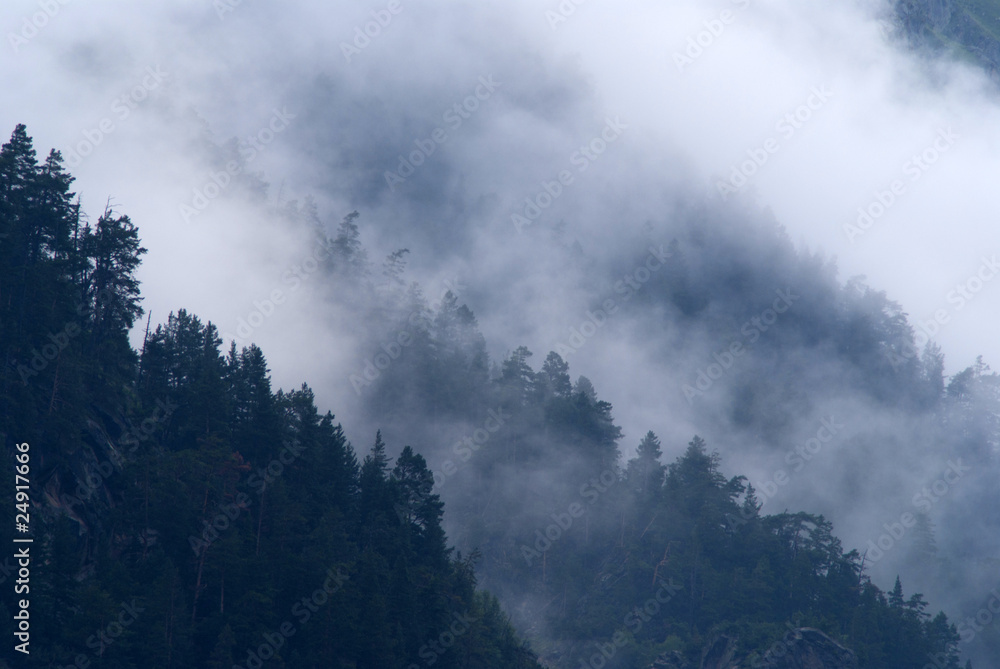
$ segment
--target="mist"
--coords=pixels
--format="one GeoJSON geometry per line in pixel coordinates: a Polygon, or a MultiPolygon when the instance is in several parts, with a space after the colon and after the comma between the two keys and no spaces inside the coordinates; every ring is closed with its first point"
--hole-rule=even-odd
{"type": "MultiPolygon", "coordinates": [[[[913,500],[963,456],[907,411],[876,405],[860,394],[844,358],[782,330],[793,319],[824,323],[818,300],[858,276],[901,306],[922,343],[930,338],[943,348],[945,375],[1000,358],[992,320],[1000,307],[994,228],[1000,131],[993,120],[1000,104],[995,83],[976,65],[912,50],[892,26],[888,7],[875,2],[817,3],[782,0],[610,4],[593,1],[479,3],[451,0],[422,6],[399,0],[333,7],[304,1],[277,6],[219,0],[150,7],[95,3],[8,3],[3,20],[8,43],[0,67],[9,95],[0,116],[7,129],[26,122],[40,153],[56,148],[66,159],[84,210],[95,219],[107,204],[138,224],[147,253],[139,274],[152,328],[182,307],[215,324],[226,341],[263,348],[277,388],[313,387],[320,406],[333,411],[360,452],[383,426],[396,453],[408,438],[438,468],[454,441],[486,419],[428,421],[410,432],[374,419],[371,397],[350,381],[394,334],[318,268],[341,219],[356,210],[364,247],[376,267],[392,251],[407,248],[405,280],[418,282],[432,306],[450,292],[474,313],[494,364],[527,345],[535,370],[554,349],[613,406],[624,462],[648,429],[662,438],[667,462],[697,433],[722,454],[726,473],[747,475],[771,514],[794,508],[827,515],[847,546],[863,550],[903,514],[924,508],[913,500]],[[742,302],[711,285],[712,308],[693,316],[672,307],[657,289],[682,261],[704,277],[723,272],[759,301],[742,302]],[[811,391],[807,399],[775,388],[772,429],[733,415],[735,379],[778,369],[811,391]],[[714,363],[726,368],[721,380],[702,390],[697,378],[714,363]],[[791,259],[797,251],[824,270],[824,284],[791,259]],[[789,455],[813,438],[811,459],[789,455]],[[41,11],[47,18],[29,39],[29,25],[41,11]]],[[[927,497],[942,546],[980,537],[970,554],[984,559],[999,547],[984,535],[995,519],[979,511],[993,493],[983,472],[964,472],[941,494],[927,497]]],[[[935,605],[960,618],[995,585],[979,563],[957,584],[919,583],[935,605]]],[[[870,572],[881,587],[904,569],[921,578],[901,551],[886,551],[870,572]]],[[[577,488],[568,467],[539,472],[535,487],[577,488]]],[[[142,347],[145,321],[131,333],[134,347],[142,347]]]]}

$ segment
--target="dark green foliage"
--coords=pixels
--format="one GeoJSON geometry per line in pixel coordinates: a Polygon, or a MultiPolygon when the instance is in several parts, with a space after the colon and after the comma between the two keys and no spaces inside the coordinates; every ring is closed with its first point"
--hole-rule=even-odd
{"type": "MultiPolygon", "coordinates": [[[[217,328],[180,309],[149,335],[139,356],[128,344],[127,333],[142,313],[135,271],[144,252],[129,218],[106,211],[94,226],[82,224],[57,152],[39,166],[23,125],[0,150],[0,348],[5,362],[0,391],[0,435],[8,452],[17,440],[34,444],[37,560],[33,574],[32,613],[37,644],[19,666],[67,666],[81,657],[93,667],[256,667],[258,656],[270,667],[527,669],[539,666],[499,602],[518,604],[515,620],[555,667],[576,667],[612,638],[625,640],[609,666],[645,666],[664,651],[683,655],[696,666],[706,645],[721,634],[733,634],[749,660],[785,634],[788,625],[817,627],[856,652],[862,667],[914,667],[941,655],[956,668],[958,634],[942,613],[932,618],[921,595],[906,597],[900,580],[887,596],[866,578],[857,551],[845,552],[826,519],[802,512],[764,516],[745,477],[722,475],[721,458],[696,436],[678,460],[664,467],[660,440],[650,431],[623,467],[612,407],[584,376],[571,383],[569,363],[552,351],[536,373],[523,345],[492,369],[474,314],[449,291],[432,310],[416,287],[402,283],[404,249],[388,257],[382,283],[375,287],[353,212],[338,229],[325,272],[349,288],[365,319],[409,343],[376,382],[358,381],[372,419],[385,426],[360,462],[332,413],[320,414],[310,387],[274,392],[263,352],[256,345],[224,353],[217,328]],[[477,548],[465,558],[447,545],[440,488],[469,503],[448,508],[461,545],[477,548]],[[445,443],[458,475],[406,444],[445,443]],[[501,599],[477,589],[479,576],[501,599]]],[[[944,386],[940,353],[932,347],[897,369],[884,354],[913,344],[904,314],[882,295],[850,283],[833,345],[859,369],[874,370],[861,383],[879,401],[917,407],[948,405],[956,431],[973,457],[995,427],[979,408],[996,400],[997,378],[980,362],[944,386]]],[[[706,311],[718,290],[672,243],[677,260],[655,280],[685,318],[706,311]]],[[[758,379],[743,376],[746,420],[767,427],[781,421],[755,404],[769,399],[758,379]]],[[[916,534],[922,554],[935,555],[934,530],[925,518],[916,534]]],[[[739,266],[719,283],[734,286],[733,302],[746,301],[739,266]]],[[[804,315],[794,315],[806,340],[824,329],[804,315]]],[[[10,604],[3,598],[0,627],[10,640],[10,604]]],[[[652,284],[636,300],[652,299],[652,284]]]]}
{"type": "MultiPolygon", "coordinates": [[[[569,577],[541,579],[536,572],[531,588],[563,602],[549,614],[550,624],[558,627],[573,659],[560,661],[558,666],[577,666],[620,631],[627,631],[627,642],[613,666],[642,666],[625,662],[652,661],[670,638],[696,667],[705,644],[720,634],[736,634],[742,655],[766,649],[788,631],[786,626],[819,628],[858,654],[861,667],[920,667],[937,656],[948,657],[946,666],[958,667],[958,634],[942,613],[932,619],[920,594],[905,599],[900,581],[887,597],[862,574],[857,551],[844,553],[827,520],[805,513],[760,516],[750,488],[741,477],[727,479],[721,474],[719,456],[708,452],[703,441],[696,437],[682,456],[668,467],[665,481],[652,493],[631,485],[621,488],[640,522],[612,528],[612,535],[596,539],[589,567],[584,568],[554,547],[548,552],[550,573],[573,572],[569,577]],[[564,583],[582,578],[582,573],[597,574],[586,579],[591,585],[582,593],[568,595],[564,583]],[[574,644],[572,639],[592,639],[592,643],[574,644]]],[[[654,436],[647,434],[639,453],[626,470],[639,473],[651,455],[654,436]]]]}
{"type": "MultiPolygon", "coordinates": [[[[431,652],[438,667],[537,668],[494,599],[477,590],[472,561],[452,556],[442,525],[443,508],[424,458],[407,446],[393,464],[380,434],[361,466],[334,415],[318,413],[310,388],[273,392],[264,354],[256,345],[222,354],[217,328],[180,309],[147,336],[140,359],[126,337],[142,312],[135,273],[144,250],[129,219],[106,210],[94,226],[82,224],[57,152],[39,166],[23,125],[0,151],[0,349],[5,361],[0,394],[0,434],[9,453],[17,440],[32,443],[35,548],[31,586],[32,643],[30,656],[16,658],[18,666],[207,667],[258,666],[258,655],[270,667],[349,667],[353,669],[422,666],[431,652]]],[[[337,270],[360,277],[366,264],[354,216],[346,218],[332,249],[337,270]]],[[[474,319],[451,301],[434,326],[441,337],[458,346],[474,319]]],[[[0,612],[4,636],[13,639],[10,603],[5,594],[0,612]]],[[[394,255],[387,271],[398,279],[403,253],[394,255]]],[[[14,507],[4,492],[5,509],[14,507]]]]}

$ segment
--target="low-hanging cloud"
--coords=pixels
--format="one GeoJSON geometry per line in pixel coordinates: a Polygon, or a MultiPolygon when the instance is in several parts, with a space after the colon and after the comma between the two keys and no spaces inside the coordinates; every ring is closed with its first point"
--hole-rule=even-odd
{"type": "MultiPolygon", "coordinates": [[[[9,97],[0,114],[4,128],[24,121],[40,152],[59,148],[71,168],[84,209],[94,215],[108,199],[139,226],[148,253],[139,275],[153,324],[186,307],[243,345],[251,340],[265,349],[277,387],[309,382],[358,442],[367,443],[374,427],[356,416],[360,395],[349,380],[366,366],[365,317],[336,299],[339,288],[313,267],[342,218],[354,209],[372,259],[409,248],[406,280],[418,280],[433,299],[457,280],[496,361],[521,343],[540,355],[563,346],[573,374],[590,377],[624,429],[626,457],[647,428],[663,436],[669,458],[697,431],[727,455],[727,467],[775,487],[767,503],[820,509],[836,519],[848,545],[861,546],[912,504],[908,501],[952,455],[927,463],[889,461],[903,450],[895,444],[864,472],[855,457],[824,479],[810,466],[776,483],[784,456],[812,438],[831,414],[849,424],[812,455],[818,462],[851,448],[857,430],[892,435],[902,418],[828,389],[804,407],[786,431],[792,443],[741,432],[728,415],[726,382],[696,384],[721,357],[732,356],[723,377],[766,372],[761,357],[736,355],[712,330],[713,312],[689,321],[656,297],[656,285],[675,259],[670,256],[625,300],[615,283],[635,273],[650,252],[701,234],[745,261],[747,278],[768,262],[759,235],[779,228],[845,278],[858,274],[899,302],[925,336],[942,343],[949,375],[971,365],[977,354],[1000,360],[994,333],[1000,286],[991,282],[998,192],[992,182],[1000,152],[996,86],[975,66],[917,53],[883,30],[890,8],[877,2],[810,3],[788,0],[581,2],[371,2],[347,6],[301,1],[274,6],[251,2],[192,0],[161,6],[19,0],[6,5],[0,24],[6,39],[0,69],[9,97]],[[889,489],[874,489],[872,479],[892,471],[889,489]]],[[[820,385],[844,372],[818,355],[810,371],[820,385]]],[[[941,502],[958,505],[977,484],[971,476],[941,502]]],[[[760,338],[788,337],[781,317],[760,338]]],[[[808,294],[789,309],[811,313],[808,294]]],[[[479,425],[454,425],[456,439],[479,425]]],[[[746,305],[748,320],[768,305],[746,305]]],[[[761,290],[800,290],[780,283],[761,290]]]]}

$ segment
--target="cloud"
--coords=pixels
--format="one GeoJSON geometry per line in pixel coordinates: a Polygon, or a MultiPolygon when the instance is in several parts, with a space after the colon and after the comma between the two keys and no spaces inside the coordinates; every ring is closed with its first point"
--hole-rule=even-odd
{"type": "MultiPolygon", "coordinates": [[[[60,3],[26,43],[11,44],[46,2],[10,1],[0,25],[7,36],[0,72],[11,95],[0,110],[0,127],[26,122],[39,151],[90,149],[72,169],[84,208],[93,216],[108,199],[139,226],[148,253],[139,276],[154,325],[182,306],[231,334],[279,290],[283,301],[252,331],[281,387],[308,381],[358,441],[371,427],[351,417],[356,395],[348,380],[364,361],[358,316],[328,298],[338,290],[312,273],[292,290],[286,272],[309,260],[315,241],[307,215],[286,213],[311,196],[327,233],[350,211],[359,210],[362,237],[374,260],[398,248],[410,248],[408,278],[421,281],[430,297],[457,276],[495,360],[522,343],[542,358],[580,326],[648,252],[678,236],[718,250],[719,262],[764,292],[784,289],[769,256],[781,242],[759,240],[780,223],[794,242],[836,259],[842,278],[863,273],[919,322],[936,321],[949,374],[970,365],[977,354],[1000,360],[994,330],[1000,287],[988,283],[942,324],[936,315],[996,251],[997,88],[973,66],[925,57],[887,39],[881,27],[887,9],[879,3],[803,3],[791,0],[580,2],[372,1],[348,6],[304,0],[278,5],[197,0],[146,7],[107,2],[60,3]],[[859,236],[844,233],[871,206],[885,210],[859,236]],[[193,216],[182,211],[215,184],[218,192],[193,216]],[[511,216],[528,214],[533,203],[539,214],[519,230],[511,216]],[[279,133],[270,127],[276,110],[291,117],[279,133]],[[610,122],[626,126],[613,142],[602,137],[610,122]],[[722,202],[719,182],[739,189],[722,202]],[[929,158],[941,136],[955,138],[929,158]],[[238,175],[226,165],[243,157],[238,175]]],[[[793,443],[769,443],[768,437],[731,432],[729,396],[690,409],[679,384],[712,362],[713,311],[692,322],[655,296],[655,280],[571,356],[571,373],[588,375],[625,429],[625,454],[650,427],[662,436],[669,458],[697,431],[732,456],[731,470],[769,477],[793,443]]],[[[875,483],[851,463],[824,482],[804,471],[778,499],[838,513],[848,539],[860,545],[879,525],[859,515],[868,502],[898,514],[892,493],[868,492],[875,483]]],[[[867,429],[891,435],[900,416],[878,413],[831,390],[814,401],[784,398],[804,410],[785,435],[815,435],[820,415],[852,416],[867,429]]],[[[845,371],[819,355],[804,366],[820,386],[845,371]]],[[[934,469],[909,463],[892,480],[915,484],[934,469]]],[[[768,373],[760,360],[750,365],[734,374],[768,373]]],[[[722,294],[714,309],[739,309],[722,294]]],[[[886,473],[891,463],[882,459],[869,473],[886,473]]],[[[914,487],[899,483],[899,500],[914,487]]]]}

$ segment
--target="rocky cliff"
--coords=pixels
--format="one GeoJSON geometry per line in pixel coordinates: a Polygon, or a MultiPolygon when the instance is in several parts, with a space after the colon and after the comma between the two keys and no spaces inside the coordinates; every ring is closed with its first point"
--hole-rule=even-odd
{"type": "Polygon", "coordinates": [[[928,48],[934,51],[952,51],[958,56],[968,58],[985,68],[993,80],[1000,82],[1000,2],[994,10],[986,3],[975,4],[966,0],[895,0],[893,22],[897,33],[916,47],[928,48]]]}
{"type": "Polygon", "coordinates": [[[697,668],[676,651],[665,653],[655,660],[648,669],[857,669],[857,660],[854,653],[818,629],[810,628],[797,628],[789,631],[785,636],[768,647],[745,653],[739,652],[739,639],[721,634],[706,646],[697,668]]]}

